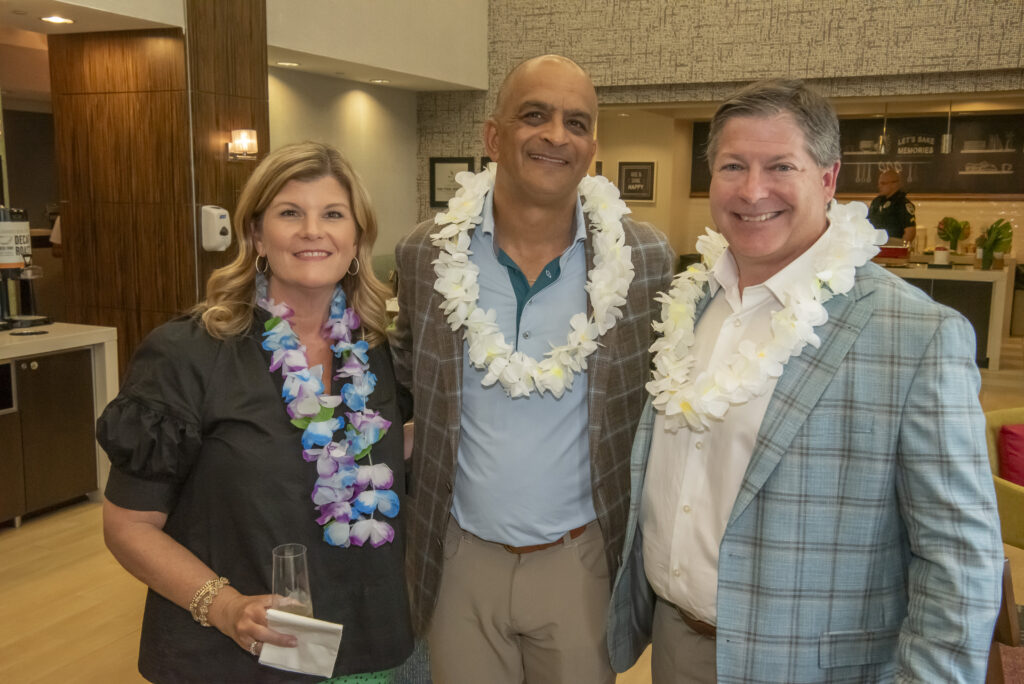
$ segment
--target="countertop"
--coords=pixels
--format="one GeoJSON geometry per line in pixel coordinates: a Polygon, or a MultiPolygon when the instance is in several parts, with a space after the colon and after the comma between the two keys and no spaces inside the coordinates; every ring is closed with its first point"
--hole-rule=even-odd
{"type": "Polygon", "coordinates": [[[942,280],[952,280],[982,282],[1006,282],[1008,275],[1007,269],[989,270],[978,269],[968,265],[954,265],[951,269],[937,268],[928,268],[927,264],[916,264],[912,263],[906,266],[896,267],[886,266],[887,270],[903,278],[942,280]]]}
{"type": "Polygon", "coordinates": [[[52,324],[17,330],[0,331],[0,359],[8,359],[37,354],[42,354],[80,347],[90,347],[99,344],[117,342],[117,328],[64,323],[52,323],[52,324]],[[20,335],[11,334],[26,331],[46,331],[46,334],[20,335]]]}
{"type": "MultiPolygon", "coordinates": [[[[104,408],[117,394],[119,386],[117,352],[117,328],[65,323],[53,323],[48,325],[0,332],[0,361],[83,348],[89,349],[91,358],[94,418],[98,418],[104,408]],[[40,335],[11,335],[22,330],[47,332],[40,335]]],[[[99,493],[105,486],[110,466],[109,461],[100,446],[96,443],[97,491],[89,495],[99,501],[99,493]]]]}

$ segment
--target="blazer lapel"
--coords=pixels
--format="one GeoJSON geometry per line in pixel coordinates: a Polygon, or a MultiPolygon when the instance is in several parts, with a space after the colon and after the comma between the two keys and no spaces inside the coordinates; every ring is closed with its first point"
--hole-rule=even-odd
{"type": "Polygon", "coordinates": [[[428,304],[429,314],[425,323],[431,334],[436,336],[438,357],[438,377],[434,380],[443,390],[447,400],[446,415],[447,426],[461,426],[461,398],[463,367],[464,328],[460,327],[453,331],[445,318],[441,305],[442,297],[434,288],[435,276],[432,264],[439,254],[439,249],[430,245],[429,258],[421,259],[419,272],[420,280],[417,286],[431,293],[428,304]]]}
{"type": "Polygon", "coordinates": [[[816,331],[822,341],[820,348],[807,345],[799,356],[790,359],[778,381],[760,428],[752,456],[747,468],[742,486],[732,509],[729,524],[733,523],[751,502],[763,486],[802,427],[873,312],[874,306],[869,296],[873,288],[863,286],[859,278],[850,293],[834,297],[825,304],[830,319],[816,331]]]}
{"type": "MultiPolygon", "coordinates": [[[[615,338],[617,334],[618,326],[614,326],[599,339],[597,350],[587,359],[588,405],[588,426],[589,446],[592,463],[596,462],[601,435],[602,416],[604,415],[611,358],[611,349],[615,348],[615,338]]],[[[587,275],[594,267],[594,245],[591,231],[592,227],[588,222],[586,237],[584,241],[587,275]]],[[[589,296],[587,296],[587,316],[594,315],[589,296]]]]}

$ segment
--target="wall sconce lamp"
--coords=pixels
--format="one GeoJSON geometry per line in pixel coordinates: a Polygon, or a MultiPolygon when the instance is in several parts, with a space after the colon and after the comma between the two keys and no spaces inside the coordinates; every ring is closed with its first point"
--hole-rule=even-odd
{"type": "Polygon", "coordinates": [[[256,131],[251,129],[237,129],[231,131],[231,141],[227,143],[227,155],[228,161],[256,161],[258,153],[258,144],[256,131]]]}

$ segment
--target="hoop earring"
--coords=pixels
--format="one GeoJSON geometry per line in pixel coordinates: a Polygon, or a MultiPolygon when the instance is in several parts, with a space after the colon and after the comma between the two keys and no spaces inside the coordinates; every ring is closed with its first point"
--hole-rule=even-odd
{"type": "Polygon", "coordinates": [[[356,267],[355,271],[351,271],[351,263],[347,272],[347,275],[354,276],[358,274],[360,268],[360,264],[357,257],[354,256],[352,260],[356,267]]]}
{"type": "Polygon", "coordinates": [[[264,274],[268,271],[269,267],[269,261],[265,255],[257,255],[255,262],[255,268],[256,272],[260,274],[264,274]],[[262,270],[259,265],[260,263],[259,259],[264,258],[264,265],[262,270]]]}

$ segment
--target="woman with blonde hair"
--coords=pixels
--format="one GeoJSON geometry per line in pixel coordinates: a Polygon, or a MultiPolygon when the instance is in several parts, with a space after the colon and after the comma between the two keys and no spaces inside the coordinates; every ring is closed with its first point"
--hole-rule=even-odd
{"type": "Polygon", "coordinates": [[[113,462],[104,505],[104,531],[108,547],[124,567],[149,586],[139,654],[139,671],[151,681],[314,681],[307,676],[259,665],[261,645],[296,646],[295,638],[268,628],[272,548],[288,542],[306,545],[315,618],[346,625],[333,674],[344,682],[390,682],[390,671],[410,655],[412,641],[403,571],[404,527],[398,512],[406,489],[400,426],[411,410],[409,398],[396,387],[384,332],[386,291],[369,266],[377,228],[369,198],[357,175],[336,150],[320,143],[302,143],[275,150],[255,170],[241,194],[233,223],[239,251],[233,262],[210,275],[206,298],[187,315],[155,329],[137,350],[119,395],[103,412],[97,436],[113,462]]]}

